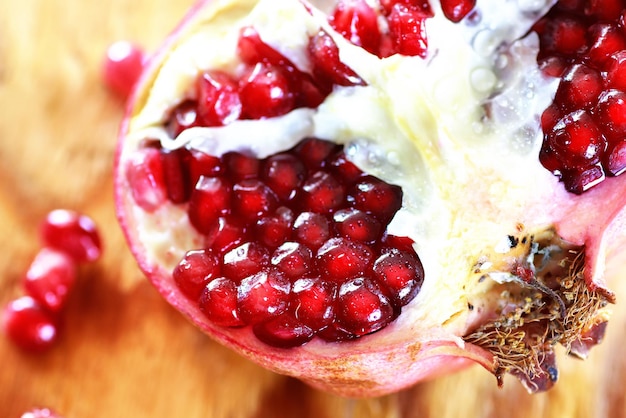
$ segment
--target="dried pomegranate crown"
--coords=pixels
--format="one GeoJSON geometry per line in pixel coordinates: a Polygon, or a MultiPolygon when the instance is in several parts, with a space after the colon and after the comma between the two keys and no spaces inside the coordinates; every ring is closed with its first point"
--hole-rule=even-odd
{"type": "Polygon", "coordinates": [[[171,304],[211,337],[272,370],[300,378],[320,388],[351,396],[377,395],[397,390],[427,377],[477,362],[501,378],[504,373],[514,373],[530,391],[549,389],[556,380],[555,345],[583,358],[602,338],[614,296],[604,285],[616,272],[610,268],[620,257],[621,217],[626,201],[622,188],[621,92],[618,85],[624,8],[609,1],[505,2],[499,0],[381,1],[214,0],[200,2],[147,67],[134,92],[122,129],[116,168],[117,213],[139,266],[171,304]]]}

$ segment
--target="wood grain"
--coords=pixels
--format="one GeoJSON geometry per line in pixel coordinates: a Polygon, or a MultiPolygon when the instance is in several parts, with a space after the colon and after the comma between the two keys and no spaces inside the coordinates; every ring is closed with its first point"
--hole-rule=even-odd
{"type": "Polygon", "coordinates": [[[107,93],[100,83],[100,66],[105,47],[114,40],[133,39],[152,51],[183,15],[193,0],[108,0],[100,3],[80,0],[3,0],[0,4],[0,304],[22,293],[20,278],[38,248],[36,226],[47,211],[63,206],[91,214],[102,229],[106,250],[101,262],[81,268],[78,286],[69,303],[59,344],[45,355],[27,355],[14,348],[4,337],[0,338],[0,417],[16,417],[35,405],[49,406],[68,418],[129,417],[240,417],[244,418],[279,417],[404,417],[408,418],[501,417],[601,418],[626,416],[625,372],[626,310],[621,304],[626,294],[626,283],[612,283],[619,297],[605,343],[586,362],[560,357],[561,381],[550,393],[529,396],[514,379],[506,379],[504,389],[497,389],[494,378],[477,366],[458,374],[421,384],[401,393],[375,399],[349,400],[318,392],[297,381],[265,371],[212,342],[197,331],[162,301],[138,270],[125,245],[113,213],[111,170],[117,128],[124,105],[107,93]]]}

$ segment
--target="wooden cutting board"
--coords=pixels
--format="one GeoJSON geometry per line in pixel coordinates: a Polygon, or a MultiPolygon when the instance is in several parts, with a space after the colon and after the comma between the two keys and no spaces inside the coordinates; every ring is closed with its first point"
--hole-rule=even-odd
{"type": "Polygon", "coordinates": [[[128,251],[114,217],[111,172],[117,127],[124,107],[101,86],[100,62],[108,44],[119,39],[133,39],[152,51],[181,18],[193,0],[110,0],[98,2],[79,0],[1,0],[0,5],[0,304],[22,294],[20,278],[38,248],[36,225],[50,209],[62,207],[80,210],[94,217],[103,232],[105,255],[98,263],[81,268],[78,286],[69,303],[59,344],[44,355],[28,355],[18,351],[0,334],[0,417],[16,417],[33,406],[49,406],[68,418],[129,417],[203,417],[218,418],[289,417],[332,418],[403,417],[410,418],[499,417],[601,418],[626,416],[625,308],[626,284],[613,283],[619,298],[606,340],[586,362],[560,357],[561,378],[555,390],[530,397],[514,379],[506,379],[504,389],[498,389],[494,378],[478,366],[455,375],[418,385],[399,394],[374,399],[348,400],[318,392],[295,380],[270,373],[228,351],[201,334],[164,302],[140,273],[128,251]]]}

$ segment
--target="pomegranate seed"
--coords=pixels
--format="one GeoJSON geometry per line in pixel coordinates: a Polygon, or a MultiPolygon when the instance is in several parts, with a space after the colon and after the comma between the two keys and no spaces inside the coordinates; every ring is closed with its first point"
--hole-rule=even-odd
{"type": "Polygon", "coordinates": [[[319,248],[316,256],[319,270],[327,277],[338,282],[348,278],[352,278],[364,273],[370,267],[373,260],[373,254],[371,249],[365,244],[355,242],[345,238],[331,238],[319,248]]]}
{"type": "Polygon", "coordinates": [[[398,186],[392,185],[385,182],[372,176],[368,176],[357,182],[348,196],[354,203],[355,208],[372,214],[385,224],[389,222],[395,213],[401,208],[402,202],[402,189],[398,186]]]}
{"type": "Polygon", "coordinates": [[[163,167],[163,173],[166,191],[168,199],[174,203],[183,203],[188,200],[191,192],[190,183],[188,177],[187,166],[184,162],[184,159],[187,158],[188,151],[183,148],[175,150],[162,150],[161,155],[161,160],[163,167]]]}
{"type": "Polygon", "coordinates": [[[320,214],[308,212],[303,212],[298,216],[294,222],[294,230],[297,241],[305,245],[314,250],[320,247],[330,236],[330,224],[326,217],[320,214]]]}
{"type": "Polygon", "coordinates": [[[190,199],[188,212],[190,221],[195,228],[202,233],[206,234],[212,232],[219,217],[229,213],[232,192],[230,184],[226,180],[216,177],[207,177],[201,176],[192,193],[190,199]]]}
{"type": "Polygon", "coordinates": [[[623,91],[626,91],[626,49],[615,53],[611,56],[610,63],[608,67],[607,76],[607,83],[609,87],[623,91]]]}
{"type": "Polygon", "coordinates": [[[328,213],[337,208],[343,203],[345,196],[345,191],[343,185],[334,177],[330,173],[323,171],[318,171],[306,180],[302,187],[302,205],[312,211],[319,213],[328,213]]]}
{"type": "Polygon", "coordinates": [[[220,159],[214,156],[209,155],[203,152],[195,150],[189,150],[186,161],[188,168],[188,181],[192,188],[199,181],[200,176],[211,177],[219,176],[222,172],[222,168],[220,159]]]}
{"type": "Polygon", "coordinates": [[[52,410],[48,408],[34,408],[22,414],[20,418],[63,418],[52,410]]]}
{"type": "Polygon", "coordinates": [[[586,28],[583,22],[579,19],[571,15],[561,15],[548,20],[545,25],[539,33],[540,37],[540,48],[542,54],[558,54],[566,56],[571,56],[586,49],[586,28]]]}
{"type": "Polygon", "coordinates": [[[230,215],[229,217],[221,217],[217,220],[217,224],[214,230],[209,235],[211,239],[210,245],[213,250],[219,253],[223,253],[231,249],[247,240],[248,236],[246,228],[240,221],[230,215]]]}
{"type": "Polygon", "coordinates": [[[192,100],[186,100],[177,106],[172,110],[168,120],[167,129],[169,135],[175,138],[184,130],[195,126],[199,126],[199,121],[197,111],[197,103],[192,100]]]}
{"type": "Polygon", "coordinates": [[[278,203],[278,199],[271,189],[258,179],[244,179],[233,186],[233,212],[246,220],[254,220],[273,212],[277,207],[278,203]]]}
{"type": "Polygon", "coordinates": [[[598,71],[583,64],[575,64],[566,72],[557,89],[555,97],[555,103],[560,104],[563,109],[568,110],[573,110],[587,108],[596,102],[598,97],[603,89],[603,80],[601,75],[598,71]]]}
{"type": "Polygon", "coordinates": [[[242,28],[238,39],[237,50],[239,58],[245,63],[252,65],[263,62],[278,67],[295,67],[291,62],[280,53],[264,42],[254,27],[247,26],[242,28]]]}
{"type": "Polygon", "coordinates": [[[303,278],[295,281],[292,287],[291,300],[290,304],[297,319],[312,329],[318,331],[328,326],[333,322],[335,314],[334,306],[337,295],[337,285],[332,282],[322,280],[318,278],[303,278]]]}
{"type": "Polygon", "coordinates": [[[23,296],[10,302],[5,308],[3,318],[3,330],[12,341],[19,347],[27,351],[40,352],[47,350],[56,342],[58,331],[58,327],[55,318],[30,296],[23,296]]]}
{"type": "Polygon", "coordinates": [[[264,63],[258,63],[248,71],[248,73],[241,79],[239,87],[239,92],[242,108],[242,118],[251,119],[259,119],[279,116],[287,113],[295,108],[295,98],[290,86],[288,78],[279,67],[272,66],[264,63]]]}
{"type": "Polygon", "coordinates": [[[348,160],[343,152],[338,152],[335,157],[334,156],[330,162],[330,168],[335,177],[344,179],[345,182],[351,183],[355,181],[360,177],[363,176],[363,172],[354,164],[348,160]]]}
{"type": "Polygon", "coordinates": [[[76,266],[74,261],[70,256],[63,252],[48,248],[42,248],[35,257],[28,269],[25,275],[23,284],[27,293],[43,307],[53,312],[58,312],[63,308],[76,280],[76,266]]]}
{"type": "Polygon", "coordinates": [[[380,0],[380,4],[382,8],[385,15],[389,15],[394,5],[398,3],[406,5],[408,7],[419,10],[429,17],[435,16],[428,0],[380,0]]]}
{"type": "Polygon", "coordinates": [[[202,126],[222,126],[240,118],[242,110],[242,104],[239,95],[237,82],[224,72],[218,71],[209,71],[202,74],[197,80],[196,85],[196,89],[198,100],[198,115],[202,126]]]}
{"type": "Polygon", "coordinates": [[[206,284],[220,275],[220,266],[216,256],[206,250],[189,250],[173,271],[173,278],[180,290],[191,299],[197,299],[206,284]]]}
{"type": "Polygon", "coordinates": [[[235,181],[252,178],[256,178],[258,175],[260,167],[260,161],[253,157],[237,152],[228,152],[223,157],[225,169],[225,176],[235,181]]]}
{"type": "Polygon", "coordinates": [[[297,145],[295,150],[301,160],[309,170],[314,170],[325,166],[325,161],[338,147],[333,143],[329,141],[326,141],[315,138],[307,138],[297,145]]]}
{"type": "Polygon", "coordinates": [[[310,271],[313,265],[313,256],[311,250],[302,244],[295,242],[286,242],[275,250],[271,258],[271,264],[275,266],[289,278],[297,278],[301,277],[310,271]]]}
{"type": "Polygon", "coordinates": [[[600,20],[616,20],[620,18],[624,8],[624,4],[622,0],[588,0],[584,11],[586,15],[595,17],[600,20]]]}
{"type": "Polygon", "coordinates": [[[345,209],[335,212],[334,217],[334,223],[335,227],[340,234],[345,237],[355,241],[372,242],[380,238],[382,231],[382,226],[376,218],[356,209],[345,209]]]}
{"type": "Polygon", "coordinates": [[[105,85],[121,98],[126,99],[130,94],[143,69],[145,59],[145,55],[142,49],[130,42],[126,41],[119,41],[112,44],[107,48],[103,74],[105,85]]]}
{"type": "Polygon", "coordinates": [[[301,186],[306,175],[306,170],[304,164],[295,156],[291,154],[280,154],[269,157],[264,163],[262,177],[265,182],[281,200],[290,200],[295,196],[296,192],[301,186]]]}
{"type": "Polygon", "coordinates": [[[242,280],[241,284],[238,288],[238,305],[240,314],[245,323],[252,324],[263,322],[286,311],[289,302],[290,282],[283,274],[275,270],[272,269],[259,272],[242,280]]]}
{"type": "Polygon", "coordinates": [[[268,250],[260,244],[252,242],[248,242],[240,245],[225,253],[223,259],[222,271],[224,276],[238,283],[242,279],[257,273],[265,266],[269,264],[270,255],[268,250]]]}
{"type": "Polygon", "coordinates": [[[245,325],[239,316],[237,305],[237,287],[234,282],[226,278],[221,277],[209,282],[204,288],[201,293],[199,301],[199,306],[203,313],[216,325],[230,327],[237,327],[245,325]]]}
{"type": "Polygon", "coordinates": [[[606,137],[612,140],[620,140],[626,137],[626,93],[618,90],[609,90],[603,92],[600,96],[593,112],[595,115],[598,125],[602,130],[606,137]]]}
{"type": "Polygon", "coordinates": [[[301,323],[291,314],[287,312],[272,318],[265,322],[260,323],[253,326],[253,331],[256,337],[261,341],[271,346],[283,348],[290,348],[302,345],[312,339],[314,335],[314,331],[309,327],[301,323]]]}
{"type": "Polygon", "coordinates": [[[40,234],[42,242],[45,246],[64,252],[77,262],[92,262],[96,260],[101,256],[102,250],[102,246],[99,231],[94,221],[88,216],[71,210],[61,209],[50,211],[40,226],[40,234]]]}
{"type": "Polygon", "coordinates": [[[331,84],[335,84],[343,86],[361,86],[366,84],[362,78],[346,65],[340,61],[339,52],[338,48],[333,39],[325,31],[320,31],[310,39],[308,47],[309,54],[313,65],[313,73],[316,78],[327,81],[331,84]]]}
{"type": "Polygon", "coordinates": [[[371,333],[382,328],[394,319],[395,315],[393,306],[375,282],[370,279],[362,277],[358,277],[348,281],[341,285],[338,294],[336,319],[340,327],[347,332],[359,336],[371,333]]]}
{"type": "Polygon", "coordinates": [[[612,175],[616,176],[621,174],[626,171],[626,141],[622,140],[610,149],[607,160],[607,169],[612,175]]]}
{"type": "Polygon", "coordinates": [[[270,248],[276,248],[287,240],[291,234],[294,217],[293,213],[290,208],[283,207],[279,207],[273,216],[264,217],[257,221],[255,232],[260,242],[270,248]]]}
{"type": "Polygon", "coordinates": [[[616,25],[608,23],[599,23],[591,26],[588,31],[590,40],[590,46],[588,52],[589,61],[598,68],[602,70],[607,68],[611,61],[611,55],[622,50],[626,49],[626,41],[624,35],[616,25]]]}
{"type": "Polygon", "coordinates": [[[133,199],[137,205],[147,212],[153,212],[166,202],[167,196],[162,164],[159,150],[152,148],[144,148],[132,156],[129,160],[126,167],[126,179],[129,185],[133,199]]]}
{"type": "Polygon", "coordinates": [[[425,21],[430,16],[418,9],[410,8],[405,5],[400,3],[394,4],[388,17],[389,29],[390,34],[394,47],[394,52],[404,55],[426,57],[428,47],[425,21]]]}
{"type": "Polygon", "coordinates": [[[456,23],[461,21],[465,17],[473,10],[476,4],[476,0],[441,0],[441,4],[442,10],[447,19],[451,21],[456,23]]]}
{"type": "Polygon", "coordinates": [[[395,249],[391,249],[379,257],[374,263],[373,269],[375,279],[390,291],[391,299],[401,306],[405,305],[415,297],[419,291],[423,282],[424,276],[424,270],[419,258],[410,253],[395,249]]]}
{"type": "Polygon", "coordinates": [[[378,56],[381,39],[381,33],[378,24],[378,17],[375,11],[363,0],[344,0],[338,2],[333,13],[329,19],[331,26],[340,33],[353,44],[362,47],[369,52],[378,56]]]}
{"type": "Polygon", "coordinates": [[[592,166],[579,169],[568,170],[564,170],[562,177],[562,179],[567,190],[577,194],[581,194],[595,185],[604,180],[605,176],[603,168],[598,164],[592,166]]]}

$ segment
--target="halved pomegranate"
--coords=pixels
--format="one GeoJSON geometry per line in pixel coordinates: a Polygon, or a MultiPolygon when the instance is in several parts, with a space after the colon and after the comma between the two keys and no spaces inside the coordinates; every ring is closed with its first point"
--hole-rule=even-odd
{"type": "Polygon", "coordinates": [[[531,392],[548,389],[557,379],[554,349],[560,343],[569,353],[582,357],[602,339],[614,294],[605,286],[617,272],[604,267],[624,256],[625,178],[619,176],[624,158],[620,144],[607,154],[600,119],[617,134],[623,123],[619,112],[624,100],[618,92],[620,53],[602,52],[621,44],[607,19],[621,23],[622,12],[610,17],[589,12],[586,2],[565,2],[555,7],[581,7],[591,48],[576,44],[567,33],[579,33],[578,19],[548,10],[551,2],[455,1],[341,1],[201,1],[150,62],[138,83],[122,127],[115,174],[118,217],[139,265],[167,301],[213,338],[273,371],[298,377],[317,387],[348,396],[370,396],[393,392],[423,379],[477,362],[498,376],[514,373],[531,392]],[[592,67],[584,53],[600,57],[603,67],[592,67]],[[614,84],[599,81],[609,73],[614,84]]]}

